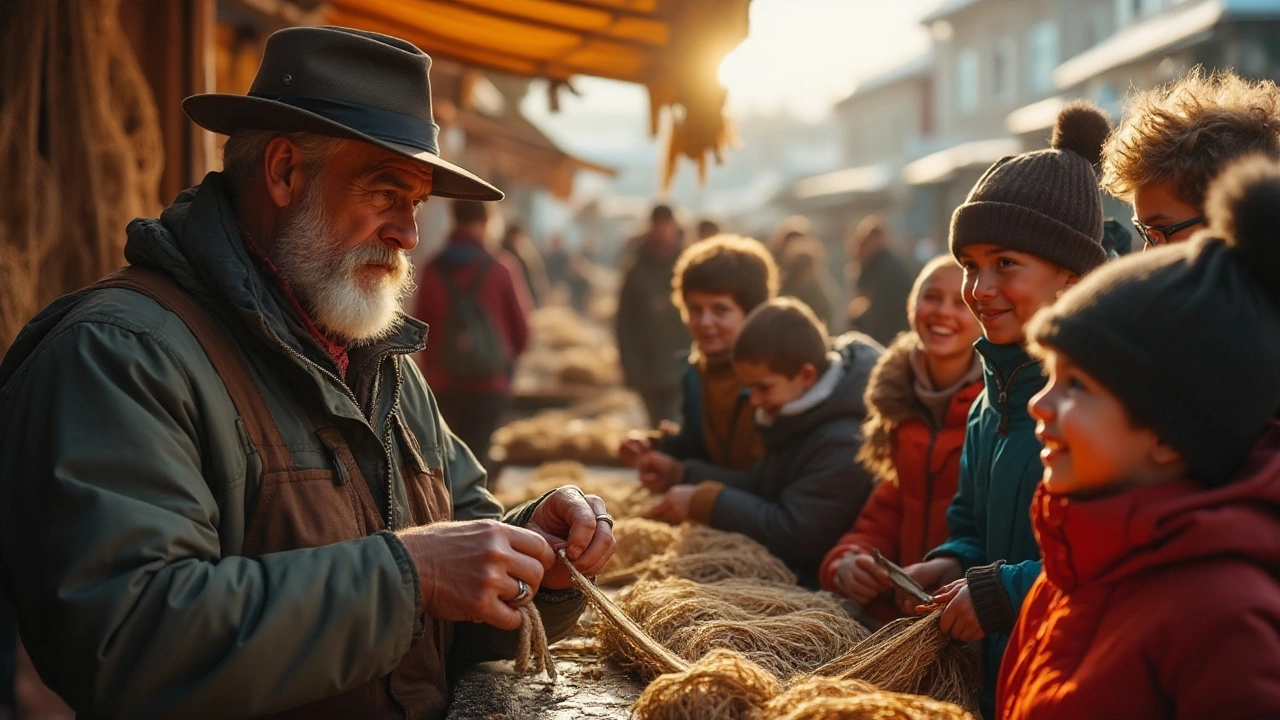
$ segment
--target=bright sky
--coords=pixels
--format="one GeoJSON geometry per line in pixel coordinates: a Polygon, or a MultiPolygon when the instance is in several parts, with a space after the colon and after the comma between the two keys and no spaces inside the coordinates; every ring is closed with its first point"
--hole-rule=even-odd
{"type": "Polygon", "coordinates": [[[725,59],[718,74],[730,91],[730,103],[735,112],[772,111],[785,106],[802,118],[815,119],[825,114],[835,102],[849,94],[858,80],[889,68],[927,49],[928,35],[917,19],[938,4],[937,0],[754,0],[751,7],[749,36],[725,59]]]}
{"type": "MultiPolygon", "coordinates": [[[[729,104],[738,117],[755,112],[771,113],[785,108],[798,117],[812,120],[824,116],[836,102],[850,93],[858,80],[890,68],[928,49],[928,35],[917,19],[938,5],[939,0],[752,0],[748,38],[726,58],[719,75],[730,91],[729,104]]],[[[648,99],[643,86],[593,78],[578,78],[572,83],[581,95],[561,94],[561,112],[550,113],[542,83],[536,84],[522,105],[525,113],[568,149],[597,156],[601,150],[622,147],[647,136],[648,99]]]]}

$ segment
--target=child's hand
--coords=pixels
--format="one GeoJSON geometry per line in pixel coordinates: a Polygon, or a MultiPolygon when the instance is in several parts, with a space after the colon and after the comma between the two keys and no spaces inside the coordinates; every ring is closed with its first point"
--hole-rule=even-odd
{"type": "Polygon", "coordinates": [[[651,444],[647,438],[629,438],[622,443],[619,449],[619,458],[622,463],[629,467],[636,467],[640,459],[643,455],[651,450],[651,444]]]}
{"type": "Polygon", "coordinates": [[[893,585],[886,570],[879,565],[871,555],[856,551],[849,551],[837,563],[833,582],[842,594],[865,606],[876,597],[892,589],[893,585]]]}
{"type": "MultiPolygon", "coordinates": [[[[940,557],[910,566],[903,570],[927,592],[936,593],[940,587],[963,577],[963,569],[959,561],[953,557],[940,557]]],[[[917,599],[901,590],[896,590],[896,603],[902,611],[909,615],[915,614],[919,603],[917,599]]]]}
{"type": "Polygon", "coordinates": [[[966,578],[962,578],[943,587],[934,595],[935,605],[945,605],[945,609],[939,621],[939,628],[943,633],[963,642],[976,642],[986,636],[976,615],[966,578]]]}
{"type": "Polygon", "coordinates": [[[678,485],[668,490],[662,499],[649,513],[650,518],[664,521],[673,524],[679,524],[688,519],[690,504],[695,489],[694,485],[678,485]]]}
{"type": "Polygon", "coordinates": [[[651,450],[640,457],[636,466],[639,473],[639,479],[642,485],[652,493],[661,493],[676,485],[683,470],[681,464],[670,456],[658,451],[651,450]]]}

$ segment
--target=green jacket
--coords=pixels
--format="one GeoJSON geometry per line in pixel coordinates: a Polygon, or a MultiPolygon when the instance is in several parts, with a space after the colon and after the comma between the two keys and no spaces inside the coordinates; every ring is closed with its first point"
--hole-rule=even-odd
{"type": "MultiPolygon", "coordinates": [[[[404,545],[390,531],[315,548],[272,553],[252,560],[239,555],[261,481],[261,466],[221,380],[183,321],[149,298],[121,288],[59,299],[26,326],[0,367],[0,585],[18,613],[20,633],[43,679],[83,715],[123,717],[252,717],[319,700],[388,673],[416,639],[423,589],[404,545]]],[[[137,219],[129,225],[126,255],[130,263],[162,270],[218,315],[243,351],[297,465],[333,471],[334,459],[286,392],[293,387],[318,397],[347,440],[390,528],[401,527],[408,515],[399,444],[389,441],[396,416],[416,435],[427,463],[442,467],[456,519],[499,518],[502,508],[484,488],[484,470],[441,422],[433,397],[408,354],[425,346],[426,326],[404,317],[387,340],[352,351],[346,383],[245,250],[221,175],[212,172],[201,185],[181,194],[159,219],[137,219]]],[[[454,657],[512,657],[517,634],[462,622],[454,627],[454,657]]],[[[557,638],[571,629],[584,605],[580,594],[538,598],[549,635],[557,638]]],[[[528,507],[506,520],[528,520],[528,507]]]]}
{"type": "Polygon", "coordinates": [[[1032,496],[1044,473],[1038,456],[1042,446],[1034,435],[1035,423],[1027,409],[1030,398],[1047,382],[1040,365],[1020,345],[995,345],[982,338],[975,345],[983,360],[985,389],[971,408],[960,466],[958,492],[947,512],[950,538],[926,557],[952,556],[960,560],[968,578],[975,610],[987,636],[982,643],[985,678],[983,696],[985,717],[994,708],[995,682],[1004,649],[1024,598],[1041,569],[1041,555],[1031,526],[1030,507],[1032,496]]]}

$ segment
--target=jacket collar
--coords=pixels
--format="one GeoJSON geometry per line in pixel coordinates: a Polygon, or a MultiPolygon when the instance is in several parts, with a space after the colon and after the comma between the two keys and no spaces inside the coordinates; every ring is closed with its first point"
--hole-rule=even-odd
{"type": "Polygon", "coordinates": [[[1092,499],[1077,499],[1052,494],[1038,485],[1031,505],[1035,534],[1043,552],[1045,575],[1054,585],[1068,592],[1082,585],[1098,582],[1113,582],[1158,564],[1223,556],[1244,557],[1271,568],[1280,563],[1280,489],[1280,423],[1273,423],[1255,446],[1234,479],[1222,487],[1208,488],[1188,479],[1135,488],[1115,495],[1092,499]]]}

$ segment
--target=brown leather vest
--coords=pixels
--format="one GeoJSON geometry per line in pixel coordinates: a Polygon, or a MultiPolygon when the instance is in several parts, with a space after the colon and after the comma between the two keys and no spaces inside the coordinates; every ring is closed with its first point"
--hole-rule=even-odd
{"type": "MultiPolygon", "coordinates": [[[[97,287],[121,287],[147,295],[182,319],[203,348],[224,383],[263,466],[260,492],[252,515],[247,522],[242,554],[247,557],[320,546],[360,538],[386,528],[366,481],[342,432],[301,398],[316,433],[336,461],[334,469],[303,469],[296,467],[254,377],[231,337],[217,319],[165,275],[138,267],[128,267],[98,283],[97,287]]],[[[445,661],[452,634],[451,623],[424,616],[424,631],[390,675],[365,681],[339,694],[270,717],[344,720],[398,718],[425,720],[443,717],[447,699],[445,661]]],[[[394,434],[410,466],[402,470],[413,526],[452,519],[452,507],[440,467],[430,467],[422,456],[417,440],[398,415],[393,414],[394,434]]]]}

